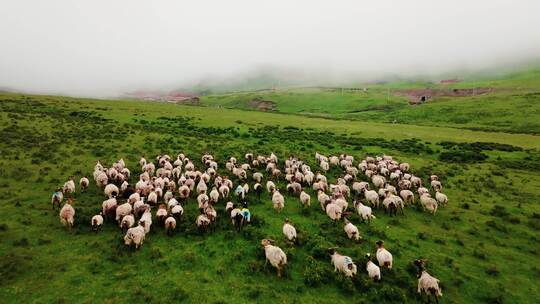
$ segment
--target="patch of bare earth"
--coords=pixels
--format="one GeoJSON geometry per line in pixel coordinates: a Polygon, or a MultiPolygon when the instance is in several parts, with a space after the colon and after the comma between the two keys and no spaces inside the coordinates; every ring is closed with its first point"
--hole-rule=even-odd
{"type": "Polygon", "coordinates": [[[419,102],[419,101],[423,102],[428,101],[436,97],[465,97],[485,94],[493,92],[495,90],[492,88],[475,88],[453,89],[450,88],[446,89],[432,89],[429,88],[425,89],[407,89],[394,91],[394,94],[407,97],[411,104],[415,104],[419,102]]]}
{"type": "Polygon", "coordinates": [[[275,111],[276,109],[276,104],[272,101],[268,100],[264,100],[261,98],[255,98],[248,102],[248,107],[252,108],[259,111],[275,111]]]}

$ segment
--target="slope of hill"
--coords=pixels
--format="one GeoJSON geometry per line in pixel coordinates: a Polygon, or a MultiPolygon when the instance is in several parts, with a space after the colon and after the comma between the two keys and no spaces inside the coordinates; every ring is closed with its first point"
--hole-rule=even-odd
{"type": "MultiPolygon", "coordinates": [[[[429,259],[429,271],[441,280],[445,303],[501,302],[532,303],[540,297],[538,287],[538,230],[540,226],[539,190],[540,142],[534,135],[483,132],[441,127],[404,125],[327,119],[298,116],[137,101],[76,99],[63,97],[2,94],[0,98],[1,141],[0,146],[0,184],[3,195],[0,211],[3,215],[0,227],[0,276],[3,303],[28,302],[79,302],[84,298],[96,302],[210,302],[214,303],[277,302],[320,303],[402,302],[417,302],[416,275],[412,260],[421,257],[429,259]],[[411,164],[414,173],[425,179],[433,172],[441,177],[450,203],[432,216],[417,207],[407,207],[404,216],[391,217],[376,209],[377,218],[370,225],[361,223],[357,214],[349,216],[361,231],[364,240],[358,244],[347,239],[341,223],[332,223],[317,205],[312,189],[308,189],[314,202],[310,208],[302,209],[297,198],[287,195],[285,211],[277,215],[266,192],[259,203],[253,193],[247,195],[254,222],[239,233],[234,231],[224,213],[221,202],[218,208],[218,225],[214,233],[198,233],[193,224],[198,213],[194,198],[186,206],[186,213],[174,236],[167,237],[163,229],[155,224],[140,251],[129,251],[122,243],[123,234],[114,222],[106,222],[103,230],[97,234],[91,231],[90,218],[101,209],[104,193],[91,182],[89,192],[75,194],[75,228],[70,232],[61,226],[57,211],[51,210],[50,194],[69,177],[91,176],[97,159],[108,165],[122,157],[132,171],[131,183],[139,176],[138,158],[144,154],[149,159],[160,153],[176,154],[183,151],[200,166],[200,154],[210,151],[220,163],[220,173],[231,175],[222,165],[230,155],[242,159],[245,152],[265,154],[275,153],[283,160],[292,153],[318,170],[314,157],[315,151],[326,154],[350,153],[358,159],[367,155],[389,154],[411,164]],[[396,261],[392,273],[384,272],[382,283],[370,283],[364,271],[364,254],[375,250],[374,242],[383,238],[396,261]],[[265,262],[260,240],[267,237],[274,239],[287,253],[289,260],[285,277],[280,279],[265,262]],[[326,249],[335,246],[358,262],[359,274],[353,281],[334,273],[326,249]],[[281,225],[287,216],[299,230],[299,244],[290,244],[282,240],[281,225]]],[[[333,168],[328,175],[332,183],[340,171],[333,168]]]]}
{"type": "Polygon", "coordinates": [[[344,119],[379,122],[395,122],[406,124],[433,126],[445,126],[465,129],[501,132],[540,134],[540,71],[534,70],[527,72],[515,73],[493,80],[473,78],[452,84],[444,85],[437,83],[416,83],[399,82],[380,85],[360,85],[359,88],[367,87],[367,92],[362,90],[354,91],[337,88],[286,89],[223,94],[202,97],[201,101],[203,105],[245,109],[256,109],[251,101],[259,99],[273,103],[276,112],[344,119]],[[427,103],[415,106],[410,106],[405,92],[426,89],[434,91],[442,90],[447,91],[477,88],[479,90],[471,90],[459,97],[451,96],[430,96],[427,103]],[[480,94],[481,89],[489,92],[480,94]]]}

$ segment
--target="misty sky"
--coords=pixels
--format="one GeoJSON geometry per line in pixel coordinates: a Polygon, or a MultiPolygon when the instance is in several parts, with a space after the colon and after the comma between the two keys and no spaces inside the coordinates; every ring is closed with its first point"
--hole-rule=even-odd
{"type": "Polygon", "coordinates": [[[217,1],[51,0],[0,0],[0,87],[39,92],[102,96],[134,89],[173,87],[208,76],[225,77],[247,72],[262,66],[312,71],[332,71],[336,73],[413,73],[417,71],[436,73],[458,68],[477,69],[518,60],[537,59],[540,52],[540,0],[397,1],[291,1],[217,1]]]}

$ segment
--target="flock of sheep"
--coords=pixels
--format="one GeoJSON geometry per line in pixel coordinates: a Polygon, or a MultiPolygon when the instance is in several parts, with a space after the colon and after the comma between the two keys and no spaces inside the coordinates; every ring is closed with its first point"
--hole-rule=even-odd
{"type": "MultiPolygon", "coordinates": [[[[278,158],[273,152],[268,156],[246,154],[243,164],[231,156],[224,166],[234,177],[237,188],[228,176],[218,174],[218,164],[212,155],[205,153],[201,159],[204,169],[199,171],[191,160],[181,153],[173,160],[167,155],[156,156],[157,166],[143,157],[138,161],[142,172],[134,186],[128,183],[131,173],[122,158],[107,169],[98,161],[94,168],[93,178],[97,186],[102,188],[107,198],[102,204],[102,211],[91,218],[93,230],[98,231],[106,219],[115,220],[125,232],[124,243],[139,249],[153,224],[152,208],[158,206],[154,216],[158,224],[164,226],[167,233],[172,234],[184,212],[182,205],[189,197],[196,196],[200,213],[196,219],[196,226],[203,231],[213,230],[217,219],[216,205],[223,203],[233,225],[238,230],[250,222],[251,216],[245,200],[247,194],[252,188],[259,199],[265,188],[271,196],[274,209],[279,213],[285,206],[285,198],[275,183],[283,178],[287,182],[286,191],[291,195],[298,196],[301,203],[306,207],[311,206],[312,196],[303,190],[311,186],[322,209],[333,222],[343,219],[345,233],[349,239],[359,240],[361,236],[357,226],[348,220],[350,200],[363,221],[370,221],[375,218],[373,211],[381,207],[392,216],[402,212],[407,205],[414,204],[416,195],[423,209],[435,215],[439,205],[448,204],[447,196],[442,193],[442,185],[437,176],[430,176],[431,190],[434,194],[433,199],[429,189],[422,186],[422,179],[410,173],[410,164],[397,162],[390,156],[366,157],[355,165],[353,155],[328,156],[314,154],[320,170],[313,173],[309,165],[293,157],[288,157],[280,169],[278,158]],[[329,184],[325,175],[332,167],[341,168],[343,173],[334,184],[329,184]],[[268,177],[263,188],[264,174],[256,170],[265,167],[268,177]],[[359,174],[365,175],[371,182],[359,181],[359,174]],[[231,196],[237,196],[237,205],[230,201],[231,196]]],[[[71,229],[75,215],[71,196],[75,191],[75,183],[72,177],[52,195],[53,208],[62,204],[65,195],[70,196],[60,211],[60,222],[71,229]]],[[[375,280],[381,280],[381,267],[390,270],[393,264],[392,254],[384,247],[384,241],[377,241],[376,264],[370,254],[366,255],[366,270],[369,277],[375,280]]],[[[418,292],[433,296],[437,302],[442,295],[438,280],[425,270],[425,260],[418,260],[414,262],[419,269],[418,292]]],[[[261,243],[267,259],[280,276],[287,263],[287,255],[269,239],[263,239],[261,243]]],[[[349,278],[357,274],[357,266],[350,257],[339,254],[335,249],[330,249],[331,261],[335,269],[349,278]]],[[[281,230],[289,241],[296,240],[296,229],[287,218],[281,230]]],[[[90,183],[88,177],[82,177],[79,182],[81,191],[86,191],[90,183]]]]}

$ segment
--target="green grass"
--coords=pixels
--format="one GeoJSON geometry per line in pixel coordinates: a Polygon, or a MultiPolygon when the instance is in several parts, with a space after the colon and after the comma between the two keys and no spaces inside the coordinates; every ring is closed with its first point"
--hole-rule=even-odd
{"type": "MultiPolygon", "coordinates": [[[[316,303],[417,302],[415,270],[410,266],[413,259],[421,257],[429,259],[429,271],[443,282],[444,303],[480,303],[500,300],[510,303],[533,303],[540,295],[537,285],[540,274],[538,230],[540,226],[540,178],[538,174],[540,141],[535,135],[473,131],[445,127],[386,124],[377,122],[337,120],[291,115],[134,101],[117,101],[3,94],[0,98],[0,188],[2,192],[0,231],[0,284],[4,303],[109,302],[200,302],[204,303],[285,302],[316,303]],[[433,216],[409,207],[405,216],[391,218],[376,210],[377,218],[371,225],[360,224],[357,214],[351,217],[365,239],[359,244],[347,240],[340,224],[332,224],[315,203],[305,212],[296,198],[287,196],[284,214],[276,215],[265,192],[260,203],[250,194],[249,199],[255,224],[237,234],[220,212],[217,232],[205,235],[198,233],[193,225],[197,211],[193,199],[186,205],[186,218],[172,238],[155,224],[140,252],[128,251],[122,244],[122,234],[113,223],[107,223],[100,233],[94,234],[89,227],[90,217],[99,211],[104,195],[92,182],[88,193],[76,193],[76,226],[70,233],[59,224],[58,211],[51,211],[50,194],[70,176],[91,175],[96,159],[109,164],[122,156],[135,177],[140,172],[137,163],[141,153],[151,157],[159,153],[175,154],[182,151],[199,164],[201,152],[210,151],[221,163],[231,155],[241,159],[245,152],[268,154],[273,150],[282,160],[292,153],[315,168],[314,151],[329,154],[350,153],[358,159],[367,155],[386,153],[411,164],[414,172],[425,179],[431,172],[441,176],[451,203],[433,216]],[[395,259],[394,273],[383,273],[383,283],[375,284],[368,281],[361,260],[366,252],[374,252],[374,242],[383,238],[395,259]],[[275,238],[290,258],[286,277],[277,278],[273,269],[264,265],[264,256],[259,244],[263,237],[275,238]],[[340,251],[351,256],[359,264],[359,277],[353,282],[333,273],[329,258],[322,252],[330,246],[339,246],[340,251]],[[289,217],[300,232],[301,243],[293,246],[283,241],[281,227],[284,217],[289,217]],[[455,163],[439,160],[442,152],[463,156],[472,151],[488,156],[484,161],[455,163]],[[511,146],[493,145],[458,145],[476,142],[492,142],[511,146]],[[459,143],[452,147],[441,141],[459,143]]],[[[340,172],[334,168],[328,176],[336,176],[340,172]]]]}
{"type": "Polygon", "coordinates": [[[382,85],[366,85],[370,89],[366,92],[354,92],[325,89],[288,89],[272,91],[235,93],[202,97],[202,104],[207,106],[246,109],[250,109],[248,102],[256,98],[273,101],[277,112],[284,113],[352,120],[389,123],[394,122],[412,125],[441,126],[473,130],[481,130],[497,132],[540,134],[540,70],[532,70],[496,77],[489,79],[480,77],[472,78],[448,86],[425,82],[395,82],[382,85]],[[426,104],[419,106],[409,106],[406,98],[395,94],[397,90],[431,88],[483,88],[494,88],[494,93],[465,97],[436,97],[426,104]]]}

